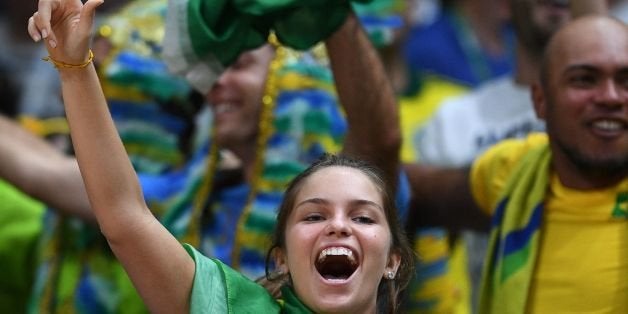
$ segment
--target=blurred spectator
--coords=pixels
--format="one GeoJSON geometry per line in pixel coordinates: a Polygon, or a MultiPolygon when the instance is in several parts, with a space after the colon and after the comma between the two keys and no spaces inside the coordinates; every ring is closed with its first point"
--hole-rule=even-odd
{"type": "MultiPolygon", "coordinates": [[[[26,313],[26,302],[33,283],[33,278],[35,270],[35,261],[34,254],[36,242],[41,230],[44,205],[28,196],[25,193],[0,178],[0,267],[2,271],[0,278],[0,313],[26,313]]],[[[15,117],[17,113],[17,102],[18,90],[12,74],[0,63],[0,136],[20,137],[9,129],[5,128],[3,122],[15,117]]],[[[27,145],[26,142],[19,145],[27,145]]]]}
{"type": "MultiPolygon", "coordinates": [[[[536,117],[530,95],[530,86],[537,80],[542,57],[546,45],[553,33],[569,19],[569,9],[566,1],[539,1],[517,0],[510,2],[513,14],[513,25],[517,36],[515,72],[511,75],[487,81],[469,94],[456,98],[451,98],[444,102],[424,128],[415,134],[413,146],[419,156],[418,161],[423,164],[452,167],[468,167],[478,155],[491,146],[504,139],[525,137],[530,132],[545,130],[544,122],[536,117]]],[[[451,263],[463,263],[464,276],[471,279],[471,291],[474,296],[479,289],[479,275],[483,265],[487,240],[484,232],[463,231],[464,241],[454,241],[456,250],[466,251],[468,262],[453,259],[451,263]]],[[[578,1],[577,6],[572,7],[572,11],[593,12],[598,9],[589,7],[595,1],[578,1]]],[[[453,264],[448,266],[457,270],[462,267],[453,264]]],[[[464,282],[458,278],[452,282],[464,282]]]]}
{"type": "Polygon", "coordinates": [[[513,66],[513,35],[509,24],[510,14],[506,0],[450,0],[441,2],[441,9],[436,19],[428,24],[419,24],[412,27],[407,36],[404,48],[404,55],[412,78],[419,84],[426,76],[433,75],[439,76],[465,86],[474,87],[487,80],[499,76],[510,73],[513,66]]]}

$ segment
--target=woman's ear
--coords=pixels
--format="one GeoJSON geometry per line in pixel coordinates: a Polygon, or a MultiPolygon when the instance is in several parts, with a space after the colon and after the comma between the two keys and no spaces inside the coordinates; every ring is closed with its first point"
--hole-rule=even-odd
{"type": "Polygon", "coordinates": [[[276,247],[273,251],[273,256],[275,264],[276,270],[276,271],[281,273],[282,274],[287,274],[289,273],[289,269],[288,265],[287,258],[283,250],[283,249],[276,247]]]}
{"type": "Polygon", "coordinates": [[[397,275],[398,270],[401,262],[401,257],[399,253],[395,250],[393,250],[389,255],[388,263],[384,270],[383,278],[390,279],[390,280],[394,279],[397,275]]]}

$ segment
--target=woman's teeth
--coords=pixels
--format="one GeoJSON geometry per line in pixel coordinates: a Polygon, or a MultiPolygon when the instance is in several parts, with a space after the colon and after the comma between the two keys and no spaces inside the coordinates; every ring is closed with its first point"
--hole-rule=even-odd
{"type": "Polygon", "coordinates": [[[324,261],[327,256],[346,256],[349,260],[352,263],[356,263],[354,255],[353,257],[353,253],[350,249],[342,247],[331,247],[325,249],[319,254],[318,261],[320,262],[324,261]]]}

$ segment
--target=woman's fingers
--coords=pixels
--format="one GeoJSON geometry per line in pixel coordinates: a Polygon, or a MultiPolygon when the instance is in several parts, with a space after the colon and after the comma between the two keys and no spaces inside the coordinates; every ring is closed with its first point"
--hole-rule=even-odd
{"type": "Polygon", "coordinates": [[[45,19],[39,11],[36,11],[33,15],[28,22],[28,32],[33,40],[37,42],[43,39],[47,40],[49,45],[54,48],[56,45],[56,38],[51,30],[50,25],[50,21],[45,19]]]}
{"type": "Polygon", "coordinates": [[[40,0],[38,3],[38,10],[33,16],[36,25],[43,39],[46,39],[51,32],[51,24],[50,26],[51,19],[51,15],[53,8],[53,6],[58,7],[58,4],[54,6],[53,2],[45,0],[40,0]]]}
{"type": "Polygon", "coordinates": [[[91,33],[96,8],[102,4],[105,0],[88,0],[83,6],[79,22],[79,29],[83,31],[87,32],[87,34],[91,33]]]}
{"type": "Polygon", "coordinates": [[[28,32],[32,39],[36,42],[40,41],[42,38],[42,36],[39,30],[35,24],[33,15],[31,16],[28,21],[28,25],[27,28],[28,32]]]}
{"type": "Polygon", "coordinates": [[[45,40],[48,48],[55,48],[58,42],[53,28],[58,31],[64,42],[67,42],[70,38],[73,43],[81,43],[83,38],[88,38],[92,31],[96,8],[102,4],[105,0],[89,0],[83,4],[78,0],[39,0],[38,5],[38,9],[28,21],[28,33],[34,41],[45,40]],[[77,18],[79,24],[73,27],[69,24],[70,20],[77,18]],[[68,25],[56,25],[56,24],[66,23],[68,25]]]}
{"type": "MultiPolygon", "coordinates": [[[[40,39],[45,39],[47,43],[50,47],[55,48],[56,46],[56,37],[51,27],[50,20],[51,13],[50,10],[50,6],[46,7],[42,7],[44,11],[38,11],[32,16],[35,28],[38,32],[40,39]]],[[[41,4],[39,8],[42,8],[41,4]]]]}

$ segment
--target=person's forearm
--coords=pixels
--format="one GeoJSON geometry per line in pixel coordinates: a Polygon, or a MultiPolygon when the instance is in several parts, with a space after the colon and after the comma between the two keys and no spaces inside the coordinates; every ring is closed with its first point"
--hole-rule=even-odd
{"type": "Polygon", "coordinates": [[[96,221],[91,210],[77,164],[75,159],[60,152],[44,139],[29,132],[17,123],[4,116],[0,116],[0,178],[2,178],[30,196],[44,203],[62,214],[75,216],[92,223],[96,221]]]}
{"type": "Polygon", "coordinates": [[[110,240],[117,235],[124,236],[125,232],[121,232],[119,228],[129,228],[128,221],[138,221],[142,215],[150,215],[150,211],[146,208],[136,175],[113,123],[93,65],[91,64],[83,69],[63,69],[59,71],[62,82],[62,90],[68,121],[70,125],[72,141],[92,207],[97,217],[102,231],[110,240]]]}
{"type": "Polygon", "coordinates": [[[110,114],[93,65],[85,69],[72,69],[60,71],[64,101],[74,147],[90,202],[101,229],[112,249],[123,265],[151,312],[156,313],[172,313],[187,312],[189,308],[189,299],[194,273],[194,262],[175,238],[163,227],[146,206],[137,176],[128,157],[110,114]]]}
{"type": "Polygon", "coordinates": [[[399,169],[399,151],[401,143],[401,133],[399,123],[398,110],[394,91],[376,51],[356,16],[352,13],[340,29],[329,38],[326,42],[339,99],[345,110],[349,127],[343,152],[366,159],[383,170],[391,186],[396,186],[399,169]]]}
{"type": "Polygon", "coordinates": [[[84,3],[78,0],[39,0],[37,12],[28,20],[28,32],[35,41],[45,40],[50,62],[58,68],[61,81],[63,99],[75,153],[90,203],[100,228],[113,252],[123,265],[137,290],[152,313],[184,313],[189,311],[189,299],[194,273],[194,262],[181,245],[152,214],[145,203],[137,176],[132,166],[112,119],[93,62],[93,54],[87,52],[96,8],[103,0],[89,0],[84,3]]]}
{"type": "Polygon", "coordinates": [[[63,155],[60,151],[40,136],[38,136],[21,125],[18,121],[2,115],[0,115],[0,129],[2,137],[0,140],[4,145],[15,144],[22,144],[18,146],[24,147],[24,153],[34,153],[44,155],[49,155],[53,157],[63,155]]]}
{"type": "Polygon", "coordinates": [[[412,192],[412,199],[407,229],[410,235],[418,227],[445,227],[452,230],[471,229],[479,231],[488,231],[490,220],[488,216],[479,209],[474,200],[470,189],[469,170],[462,168],[442,168],[416,164],[405,164],[404,168],[409,180],[412,192]]]}

